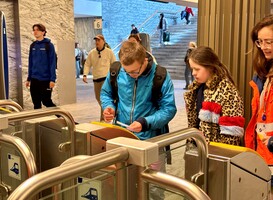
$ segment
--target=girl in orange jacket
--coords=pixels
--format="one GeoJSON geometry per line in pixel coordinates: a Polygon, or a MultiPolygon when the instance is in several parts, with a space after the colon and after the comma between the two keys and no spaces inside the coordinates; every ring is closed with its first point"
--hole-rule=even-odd
{"type": "Polygon", "coordinates": [[[253,90],[252,107],[252,116],[250,121],[247,127],[245,135],[245,146],[255,150],[264,158],[268,165],[273,165],[273,153],[271,152],[273,149],[273,108],[273,52],[273,15],[269,15],[264,18],[259,22],[255,25],[251,33],[252,40],[255,45],[257,50],[255,54],[253,65],[254,69],[256,73],[250,83],[253,90]]]}

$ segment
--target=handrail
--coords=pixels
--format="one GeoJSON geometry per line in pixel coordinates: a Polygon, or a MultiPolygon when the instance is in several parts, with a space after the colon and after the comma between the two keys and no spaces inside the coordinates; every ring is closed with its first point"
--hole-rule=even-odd
{"type": "Polygon", "coordinates": [[[194,128],[187,128],[185,129],[179,130],[171,133],[160,135],[160,136],[149,139],[146,141],[157,143],[159,147],[164,147],[180,141],[183,140],[190,138],[195,138],[196,140],[195,141],[197,145],[198,150],[198,154],[199,154],[201,158],[201,162],[199,162],[199,168],[204,175],[204,191],[207,192],[207,178],[208,160],[207,162],[208,154],[208,147],[205,138],[199,130],[194,128]]]}
{"type": "Polygon", "coordinates": [[[108,166],[119,162],[123,162],[127,160],[129,156],[128,150],[124,147],[120,147],[115,149],[98,154],[94,156],[90,156],[84,160],[80,160],[77,162],[72,162],[40,173],[28,179],[19,186],[14,191],[8,198],[8,200],[27,200],[40,192],[45,189],[53,186],[61,182],[64,182],[71,179],[86,173],[92,172],[108,166]]]}
{"type": "Polygon", "coordinates": [[[201,200],[199,199],[206,200],[210,200],[210,197],[202,190],[196,185],[189,181],[161,172],[156,171],[151,169],[146,169],[145,171],[141,173],[141,178],[146,181],[156,185],[158,185],[164,188],[170,189],[170,190],[175,192],[184,194],[189,198],[195,200],[201,200]]]}
{"type": "Polygon", "coordinates": [[[71,156],[74,156],[76,151],[76,144],[74,132],[75,132],[75,125],[74,120],[70,113],[61,109],[57,107],[50,107],[52,108],[39,109],[28,111],[24,111],[16,113],[6,114],[5,117],[7,117],[9,122],[13,122],[23,120],[32,119],[38,117],[43,117],[53,115],[59,115],[64,118],[68,128],[68,133],[70,133],[71,143],[71,156]]]}
{"type": "Polygon", "coordinates": [[[0,107],[2,106],[6,106],[10,107],[16,111],[16,112],[20,112],[23,111],[23,108],[17,103],[11,100],[0,100],[0,107]]]}
{"type": "Polygon", "coordinates": [[[37,174],[37,170],[35,160],[33,155],[27,144],[22,140],[21,139],[10,135],[4,134],[0,134],[0,141],[2,141],[6,143],[14,145],[17,149],[22,155],[25,161],[27,169],[28,175],[28,177],[32,177],[33,175],[37,174]]]}

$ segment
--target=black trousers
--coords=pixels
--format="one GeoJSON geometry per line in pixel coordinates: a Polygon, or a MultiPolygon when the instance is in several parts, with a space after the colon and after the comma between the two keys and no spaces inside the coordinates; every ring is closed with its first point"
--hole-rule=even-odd
{"type": "Polygon", "coordinates": [[[55,107],[56,105],[52,102],[51,98],[52,90],[49,86],[50,85],[50,81],[40,81],[36,79],[31,79],[30,90],[31,95],[33,104],[34,104],[34,109],[38,109],[42,107],[42,104],[47,107],[55,107]]]}

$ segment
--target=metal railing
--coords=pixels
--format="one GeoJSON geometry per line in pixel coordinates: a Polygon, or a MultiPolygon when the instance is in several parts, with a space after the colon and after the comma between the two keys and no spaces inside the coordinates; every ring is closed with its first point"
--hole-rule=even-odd
{"type": "Polygon", "coordinates": [[[159,147],[164,147],[189,138],[194,138],[197,145],[198,151],[198,155],[200,155],[201,161],[200,163],[199,161],[199,168],[200,172],[193,177],[192,176],[192,181],[195,183],[199,182],[203,182],[204,188],[203,188],[206,193],[207,191],[207,184],[208,156],[208,147],[205,138],[202,133],[198,129],[192,128],[186,128],[188,129],[183,129],[178,131],[167,134],[160,135],[160,136],[149,139],[147,141],[155,143],[157,143],[159,147]]]}
{"type": "MultiPolygon", "coordinates": [[[[22,140],[20,138],[14,137],[10,135],[0,133],[0,143],[4,143],[12,146],[16,148],[15,150],[19,151],[23,158],[24,162],[26,166],[27,174],[27,178],[34,176],[36,173],[37,175],[37,169],[34,157],[31,151],[26,143],[22,140]]],[[[8,196],[11,192],[11,188],[3,183],[4,182],[1,182],[0,187],[0,192],[2,196],[8,196]]]]}
{"type": "MultiPolygon", "coordinates": [[[[45,189],[72,179],[84,174],[104,168],[113,164],[126,162],[130,155],[126,147],[120,147],[94,156],[81,156],[73,157],[64,162],[64,164],[58,167],[45,171],[34,176],[27,180],[16,189],[7,200],[25,200],[30,198],[45,189]]],[[[150,139],[149,142],[155,142],[161,147],[178,142],[184,139],[191,138],[195,138],[202,162],[204,162],[201,166],[201,170],[204,174],[204,184],[206,187],[207,179],[207,160],[208,150],[206,142],[200,131],[196,129],[191,128],[189,129],[185,129],[150,139]]],[[[149,171],[149,170],[142,174],[143,178],[153,183],[180,193],[185,192],[190,197],[197,199],[209,199],[205,194],[200,191],[200,189],[193,190],[189,189],[198,187],[190,182],[182,180],[180,178],[167,175],[159,172],[149,171]],[[196,192],[198,194],[192,194],[196,192]]],[[[142,192],[146,185],[141,182],[140,191],[141,197],[143,198],[147,197],[146,193],[142,192]]],[[[121,179],[120,186],[125,188],[127,187],[122,185],[126,184],[125,179],[121,179]]],[[[122,199],[126,198],[126,195],[121,195],[122,199]]]]}
{"type": "Polygon", "coordinates": [[[43,117],[53,115],[58,115],[64,118],[68,128],[68,133],[70,134],[71,144],[71,156],[74,156],[76,151],[76,147],[75,134],[74,135],[75,129],[75,124],[74,120],[72,116],[69,112],[59,109],[61,108],[56,107],[52,107],[52,108],[39,109],[35,110],[18,112],[18,113],[7,114],[4,116],[8,118],[8,122],[14,122],[24,120],[31,119],[39,117],[43,117]]]}
{"type": "Polygon", "coordinates": [[[24,160],[25,160],[27,168],[28,177],[30,177],[37,173],[37,170],[35,160],[33,155],[27,144],[21,139],[17,137],[15,137],[5,134],[0,134],[0,142],[3,142],[15,146],[18,151],[22,154],[24,160]]]}
{"type": "Polygon", "coordinates": [[[27,180],[22,184],[9,196],[8,200],[26,200],[30,199],[37,194],[43,190],[50,187],[63,182],[87,173],[95,171],[104,168],[108,166],[119,162],[123,162],[127,160],[129,156],[128,150],[124,147],[119,147],[121,148],[114,149],[94,156],[90,156],[84,159],[77,162],[72,162],[66,165],[63,165],[43,172],[36,175],[32,177],[27,180]]]}
{"type": "MultiPolygon", "coordinates": [[[[179,194],[185,194],[186,197],[195,200],[210,200],[210,197],[201,189],[196,185],[191,182],[165,173],[159,172],[156,171],[151,169],[148,169],[141,173],[141,177],[143,180],[166,189],[168,189],[175,192],[179,194]]],[[[144,188],[148,191],[149,187],[144,188]]]]}
{"type": "Polygon", "coordinates": [[[17,103],[11,100],[0,100],[0,110],[1,108],[1,107],[6,106],[12,108],[14,110],[16,111],[14,112],[19,112],[23,111],[23,108],[17,103]]]}

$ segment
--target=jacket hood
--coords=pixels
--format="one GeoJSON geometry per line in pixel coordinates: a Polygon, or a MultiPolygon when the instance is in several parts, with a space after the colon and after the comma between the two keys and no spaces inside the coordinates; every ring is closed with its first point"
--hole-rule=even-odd
{"type": "Polygon", "coordinates": [[[47,38],[44,38],[44,39],[40,41],[36,40],[37,43],[49,43],[51,40],[47,38]]]}
{"type": "Polygon", "coordinates": [[[140,75],[144,75],[145,76],[149,73],[150,73],[151,70],[154,62],[153,59],[153,57],[147,52],[146,51],[146,56],[148,59],[148,63],[147,67],[143,73],[140,75]]]}

